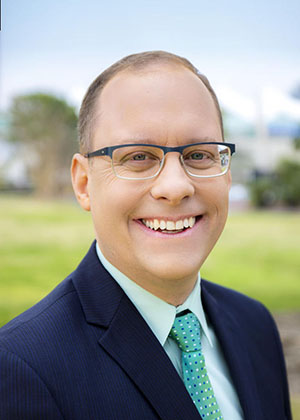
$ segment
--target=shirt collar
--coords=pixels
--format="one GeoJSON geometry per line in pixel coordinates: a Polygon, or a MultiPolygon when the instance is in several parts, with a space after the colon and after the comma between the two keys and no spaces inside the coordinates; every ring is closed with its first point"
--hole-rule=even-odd
{"type": "Polygon", "coordinates": [[[130,279],[121,272],[106,259],[102,253],[97,242],[96,247],[97,254],[102,264],[105,268],[117,282],[136,307],[147,323],[163,347],[167,339],[177,314],[185,310],[190,310],[197,316],[203,331],[208,340],[210,345],[213,346],[209,332],[201,299],[201,279],[199,274],[197,281],[193,290],[184,303],[176,307],[164,301],[146,290],[130,279]]]}

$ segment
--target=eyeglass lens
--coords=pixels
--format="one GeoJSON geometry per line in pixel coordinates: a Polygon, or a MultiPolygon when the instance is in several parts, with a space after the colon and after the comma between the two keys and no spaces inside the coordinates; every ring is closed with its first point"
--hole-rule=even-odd
{"type": "MultiPolygon", "coordinates": [[[[113,168],[117,176],[121,178],[138,179],[146,179],[155,176],[159,171],[163,162],[164,154],[163,150],[159,148],[151,146],[140,146],[136,145],[115,149],[112,156],[112,160],[113,168]]],[[[230,160],[230,150],[227,146],[215,144],[201,144],[188,147],[184,149],[180,158],[183,165],[188,173],[196,177],[207,176],[217,176],[226,172],[229,166],[230,160]]]]}

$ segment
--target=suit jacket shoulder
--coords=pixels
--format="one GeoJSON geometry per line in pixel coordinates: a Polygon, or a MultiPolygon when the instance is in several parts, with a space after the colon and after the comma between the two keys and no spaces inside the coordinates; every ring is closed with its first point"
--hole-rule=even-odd
{"type": "Polygon", "coordinates": [[[272,316],[267,308],[261,302],[242,293],[237,291],[203,279],[202,282],[202,286],[204,297],[204,303],[205,305],[208,294],[213,301],[214,305],[218,306],[222,311],[230,312],[230,316],[240,323],[250,328],[252,327],[258,331],[262,328],[269,328],[270,324],[274,325],[274,321],[272,316]]]}
{"type": "Polygon", "coordinates": [[[255,418],[255,414],[250,412],[256,399],[256,409],[261,406],[263,414],[274,410],[275,418],[290,419],[291,415],[286,369],[280,337],[273,317],[264,305],[256,300],[234,290],[203,280],[202,285],[202,300],[207,314],[215,330],[221,345],[244,410],[248,413],[250,418],[255,418]],[[252,393],[248,393],[250,382],[252,386],[252,393]],[[249,405],[249,398],[254,399],[249,405]]]}

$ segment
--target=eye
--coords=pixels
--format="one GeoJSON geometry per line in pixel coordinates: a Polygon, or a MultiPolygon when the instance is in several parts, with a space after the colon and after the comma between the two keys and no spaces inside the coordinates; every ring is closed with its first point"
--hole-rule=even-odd
{"type": "Polygon", "coordinates": [[[152,161],[155,160],[159,159],[158,157],[153,154],[149,151],[138,151],[129,153],[125,156],[124,156],[122,160],[128,162],[128,161],[135,162],[142,162],[152,160],[152,161]]]}
{"type": "Polygon", "coordinates": [[[149,157],[147,154],[143,153],[137,153],[131,156],[131,158],[132,160],[137,161],[143,161],[150,158],[149,157]]]}
{"type": "Polygon", "coordinates": [[[195,152],[191,154],[188,158],[195,160],[203,160],[205,158],[205,154],[201,152],[195,152]]]}
{"type": "Polygon", "coordinates": [[[138,146],[127,146],[118,148],[114,150],[113,159],[113,163],[117,165],[122,165],[138,167],[143,167],[155,164],[161,161],[160,155],[162,154],[161,149],[153,147],[142,146],[136,145],[138,146]]]}
{"type": "MultiPolygon", "coordinates": [[[[149,164],[160,159],[156,156],[150,151],[145,151],[141,150],[141,151],[131,151],[128,153],[123,154],[125,155],[120,155],[118,156],[120,165],[121,164],[128,164],[126,165],[133,164],[149,164]]],[[[127,153],[126,149],[122,151],[127,153]]]]}
{"type": "Polygon", "coordinates": [[[206,160],[207,159],[209,160],[213,158],[210,154],[210,153],[203,151],[195,151],[188,154],[184,157],[185,160],[200,161],[206,160]]]}

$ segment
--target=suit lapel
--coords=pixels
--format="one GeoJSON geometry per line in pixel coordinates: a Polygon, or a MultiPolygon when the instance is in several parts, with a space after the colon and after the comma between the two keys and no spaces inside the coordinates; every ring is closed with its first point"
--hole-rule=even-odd
{"type": "Polygon", "coordinates": [[[135,307],[122,290],[100,263],[93,244],[86,256],[72,276],[74,285],[79,297],[87,322],[96,325],[104,327],[106,331],[102,329],[99,340],[99,344],[122,368],[157,412],[160,419],[165,420],[173,420],[177,418],[187,418],[191,420],[199,420],[200,416],[191,399],[182,381],[169,358],[149,327],[135,307]]]}
{"type": "Polygon", "coordinates": [[[220,299],[216,300],[208,289],[209,284],[203,280],[202,285],[202,299],[205,310],[212,324],[219,341],[229,368],[244,414],[246,420],[261,420],[264,418],[262,413],[252,365],[248,351],[247,338],[243,330],[231,313],[230,308],[220,302],[220,299]]]}
{"type": "Polygon", "coordinates": [[[183,383],[162,347],[144,320],[126,296],[124,295],[117,312],[107,331],[102,337],[99,342],[102,347],[111,355],[138,387],[152,405],[157,412],[160,418],[166,420],[173,420],[177,418],[186,418],[199,420],[199,414],[192,402],[183,383]]]}

